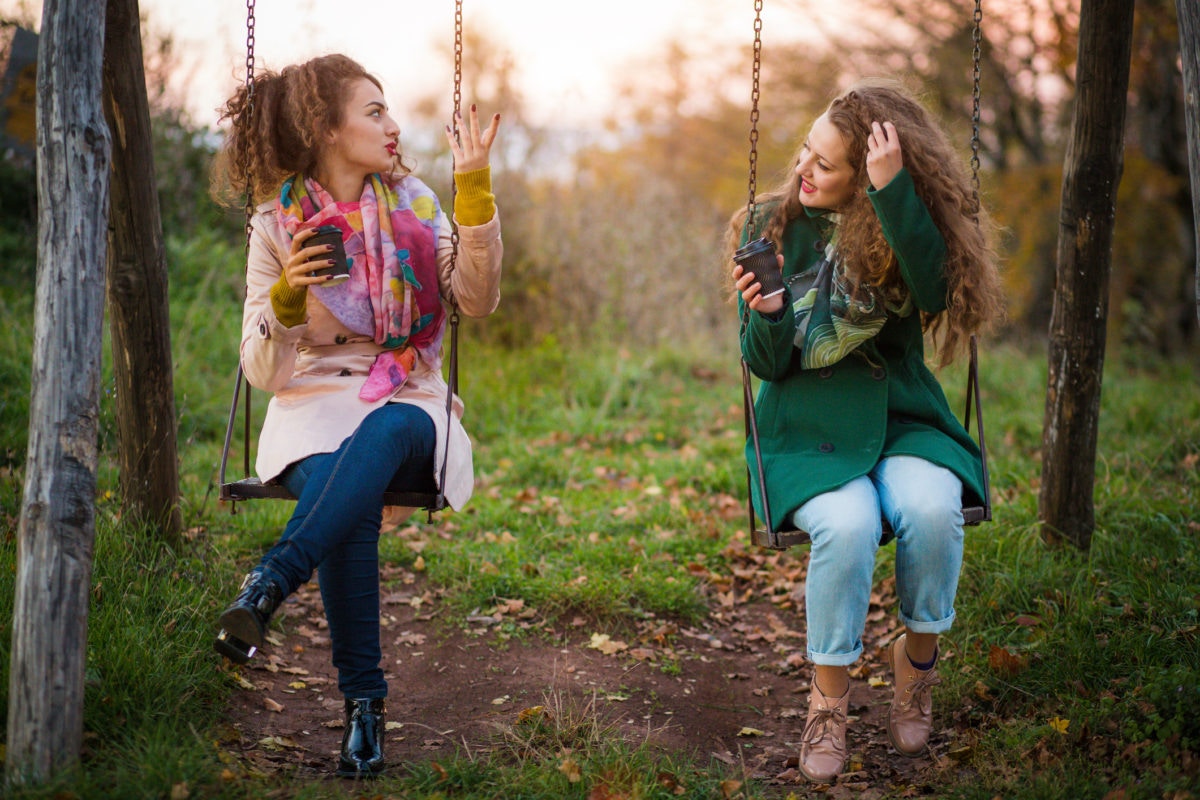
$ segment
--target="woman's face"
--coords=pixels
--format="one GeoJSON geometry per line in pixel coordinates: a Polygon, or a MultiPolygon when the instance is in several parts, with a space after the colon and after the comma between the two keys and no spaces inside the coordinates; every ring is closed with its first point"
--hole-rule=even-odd
{"type": "Polygon", "coordinates": [[[823,113],[814,123],[804,144],[795,170],[800,179],[799,197],[802,206],[837,211],[851,199],[857,189],[854,171],[849,163],[847,150],[841,133],[823,113]]]}
{"type": "Polygon", "coordinates": [[[351,90],[343,107],[341,126],[334,131],[328,144],[321,152],[321,174],[354,173],[356,177],[364,178],[373,173],[385,173],[393,168],[400,128],[390,116],[381,90],[370,80],[364,77],[350,83],[351,90]]]}

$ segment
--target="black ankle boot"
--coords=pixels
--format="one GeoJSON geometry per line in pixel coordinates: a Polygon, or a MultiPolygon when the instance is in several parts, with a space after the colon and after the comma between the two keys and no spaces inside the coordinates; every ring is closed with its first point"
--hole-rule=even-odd
{"type": "Polygon", "coordinates": [[[245,663],[263,644],[271,617],[282,601],[283,593],[279,586],[264,576],[261,571],[256,570],[247,574],[233,603],[221,614],[220,621],[221,628],[214,645],[217,652],[237,663],[245,663]]]}
{"type": "Polygon", "coordinates": [[[346,698],[345,703],[345,726],[337,774],[343,777],[366,778],[374,777],[384,770],[383,744],[385,725],[385,701],[381,698],[372,699],[368,698],[354,699],[346,698]]]}

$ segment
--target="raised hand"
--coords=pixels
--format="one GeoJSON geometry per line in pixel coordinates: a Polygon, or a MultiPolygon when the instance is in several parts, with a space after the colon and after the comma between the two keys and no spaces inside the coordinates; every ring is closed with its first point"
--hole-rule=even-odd
{"type": "Polygon", "coordinates": [[[460,113],[457,118],[461,143],[455,136],[452,126],[446,125],[446,136],[454,158],[454,171],[460,173],[470,172],[488,166],[491,146],[497,135],[500,118],[500,114],[494,114],[489,125],[481,132],[479,124],[477,108],[472,103],[469,113],[469,126],[465,126],[460,113]]]}

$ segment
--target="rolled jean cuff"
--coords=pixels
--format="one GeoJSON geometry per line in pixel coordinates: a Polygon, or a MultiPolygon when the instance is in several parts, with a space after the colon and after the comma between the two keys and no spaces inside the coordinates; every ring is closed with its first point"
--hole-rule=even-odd
{"type": "Polygon", "coordinates": [[[855,650],[847,654],[831,654],[817,653],[809,649],[807,654],[810,661],[815,664],[823,666],[848,666],[856,662],[862,654],[863,649],[860,644],[855,650]]]}
{"type": "Polygon", "coordinates": [[[940,620],[932,621],[920,621],[912,620],[902,613],[899,614],[899,619],[911,632],[923,634],[941,634],[951,629],[955,616],[955,612],[951,611],[950,615],[940,620]]]}

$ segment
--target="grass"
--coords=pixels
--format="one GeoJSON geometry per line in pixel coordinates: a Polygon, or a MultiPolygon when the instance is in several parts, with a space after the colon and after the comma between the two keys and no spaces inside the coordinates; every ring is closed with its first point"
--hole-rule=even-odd
{"type": "MultiPolygon", "coordinates": [[[[941,797],[1101,798],[1118,789],[1124,798],[1194,797],[1200,778],[1200,563],[1200,398],[1195,367],[1126,353],[1111,356],[1105,377],[1095,495],[1097,528],[1089,553],[1050,548],[1040,540],[1036,514],[1045,354],[994,344],[982,349],[983,388],[996,521],[970,530],[955,628],[945,644],[956,658],[938,694],[939,723],[954,728],[956,768],[942,771],[934,790],[941,797]]],[[[475,497],[466,511],[441,514],[421,556],[454,615],[517,598],[552,622],[586,616],[619,633],[655,616],[703,623],[710,589],[697,574],[729,572],[727,544],[746,527],[739,378],[735,353],[628,350],[545,341],[515,353],[475,343],[467,320],[461,369],[478,477],[475,497]]],[[[120,520],[111,465],[114,439],[109,403],[102,408],[101,469],[88,641],[84,756],[80,770],[37,788],[9,788],[19,798],[170,797],[257,797],[316,798],[354,796],[353,786],[239,772],[222,751],[222,709],[232,683],[207,648],[218,605],[286,519],[289,503],[246,505],[233,517],[214,503],[213,486],[235,365],[241,252],[215,242],[173,243],[173,339],[186,538],[174,552],[120,520]]],[[[571,706],[553,695],[543,702],[547,711],[498,731],[495,748],[443,757],[371,787],[380,797],[583,797],[600,785],[614,797],[765,796],[765,787],[741,784],[722,765],[685,761],[618,737],[591,705],[571,706]]],[[[0,701],[6,714],[12,605],[28,393],[31,300],[0,295],[7,326],[0,345],[0,701]]],[[[964,370],[960,364],[943,376],[953,405],[961,408],[964,370]]],[[[385,560],[411,564],[416,554],[391,537],[382,548],[385,560]]]]}

